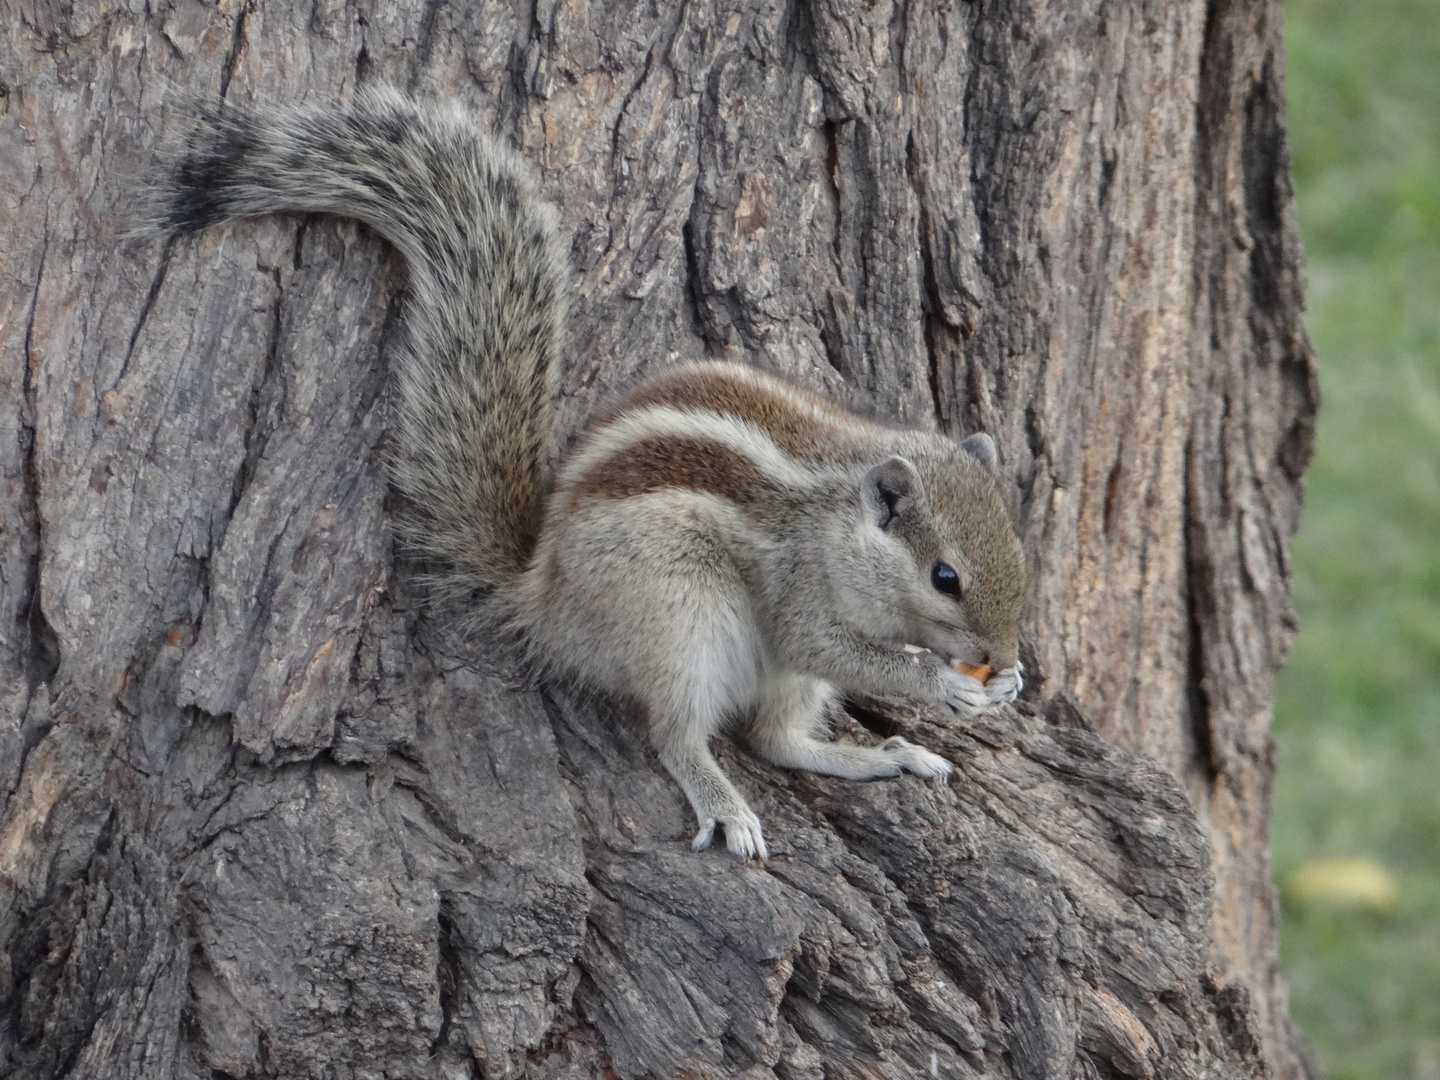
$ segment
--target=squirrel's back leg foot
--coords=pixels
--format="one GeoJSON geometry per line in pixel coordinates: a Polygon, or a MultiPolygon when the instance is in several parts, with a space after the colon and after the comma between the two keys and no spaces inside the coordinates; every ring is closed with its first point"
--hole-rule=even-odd
{"type": "MultiPolygon", "coordinates": [[[[754,670],[746,661],[744,648],[724,648],[724,627],[717,623],[709,639],[718,646],[702,659],[677,653],[675,666],[659,675],[652,686],[661,692],[646,702],[651,740],[663,765],[684,791],[699,821],[699,829],[692,842],[693,851],[709,848],[717,825],[723,826],[727,850],[746,858],[769,858],[759,819],[714,759],[708,743],[753,690],[754,670]]],[[[707,640],[697,633],[691,640],[707,640]]]]}
{"type": "Polygon", "coordinates": [[[693,716],[674,723],[652,722],[652,737],[661,761],[686,795],[699,821],[699,829],[692,842],[692,851],[709,848],[717,825],[723,826],[727,850],[746,858],[769,858],[759,818],[751,810],[743,796],[722,771],[709,750],[707,725],[696,723],[693,716]]]}
{"type": "Polygon", "coordinates": [[[786,672],[769,674],[763,684],[757,709],[748,731],[750,743],[758,754],[776,765],[857,780],[891,777],[907,771],[922,777],[947,777],[954,766],[940,756],[895,736],[876,748],[832,742],[827,737],[827,717],[838,701],[838,692],[824,681],[796,673],[786,672]]]}

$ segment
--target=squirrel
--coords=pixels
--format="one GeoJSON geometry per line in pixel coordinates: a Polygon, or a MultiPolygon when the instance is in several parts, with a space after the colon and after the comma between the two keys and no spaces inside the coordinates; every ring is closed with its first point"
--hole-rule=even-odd
{"type": "Polygon", "coordinates": [[[396,387],[392,481],[407,503],[399,534],[436,572],[440,593],[467,597],[481,623],[514,633],[537,668],[639,705],[656,754],[688,798],[700,823],[691,848],[708,848],[719,824],[731,853],[769,858],[760,820],[713,758],[708,740],[727,728],[775,765],[860,780],[899,775],[948,778],[951,762],[898,736],[872,747],[831,742],[827,726],[845,691],[908,695],[968,716],[1016,697],[1023,684],[1017,643],[1025,586],[1025,560],[1000,492],[995,443],[982,433],[964,440],[867,421],[791,384],[740,364],[715,361],[679,365],[641,383],[589,425],[550,476],[558,356],[564,348],[570,269],[558,239],[557,216],[516,153],[478,133],[477,118],[454,104],[422,103],[390,88],[360,90],[350,104],[199,108],[196,128],[158,170],[140,234],[168,237],[239,218],[287,212],[332,214],[361,221],[399,251],[408,272],[404,343],[391,365],[396,387]]]}

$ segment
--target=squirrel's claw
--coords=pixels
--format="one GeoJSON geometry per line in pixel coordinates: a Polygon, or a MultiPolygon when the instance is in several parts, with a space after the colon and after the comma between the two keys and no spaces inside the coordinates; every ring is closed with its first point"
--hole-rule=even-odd
{"type": "Polygon", "coordinates": [[[714,817],[703,820],[700,829],[692,840],[691,848],[693,852],[698,852],[709,848],[713,839],[713,836],[717,823],[714,817]]]}
{"type": "Polygon", "coordinates": [[[1023,665],[1017,663],[1014,667],[997,672],[985,685],[990,702],[994,704],[1002,704],[1015,701],[1024,687],[1023,672],[1023,665]]]}
{"type": "Polygon", "coordinates": [[[768,859],[768,849],[764,840],[759,819],[747,809],[733,818],[723,817],[719,818],[711,817],[704,819],[699,830],[692,841],[692,851],[701,851],[710,847],[717,824],[724,825],[727,850],[746,859],[758,857],[763,860],[768,859]]]}
{"type": "Polygon", "coordinates": [[[941,672],[941,694],[945,705],[958,714],[965,716],[974,716],[992,704],[985,685],[975,678],[947,668],[941,672]]]}
{"type": "Polygon", "coordinates": [[[902,768],[915,775],[924,778],[939,778],[947,782],[954,767],[952,763],[944,758],[899,736],[894,736],[882,743],[880,748],[888,753],[894,754],[902,768]]]}

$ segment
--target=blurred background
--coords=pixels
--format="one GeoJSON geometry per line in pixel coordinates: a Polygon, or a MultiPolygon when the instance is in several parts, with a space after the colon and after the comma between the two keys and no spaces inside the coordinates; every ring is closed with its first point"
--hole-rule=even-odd
{"type": "Polygon", "coordinates": [[[1308,326],[1318,354],[1323,394],[1316,458],[1308,475],[1308,507],[1293,551],[1300,630],[1279,690],[1274,727],[1281,751],[1273,852],[1282,900],[1282,966],[1292,986],[1292,1011],[1333,1080],[1440,1080],[1440,0],[1285,0],[1288,112],[1300,230],[1307,259],[1308,326]]]}

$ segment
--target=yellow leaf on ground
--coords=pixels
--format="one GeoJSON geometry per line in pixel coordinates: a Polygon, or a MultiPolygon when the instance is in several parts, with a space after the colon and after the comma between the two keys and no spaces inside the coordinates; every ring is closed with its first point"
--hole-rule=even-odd
{"type": "Polygon", "coordinates": [[[1388,869],[1367,857],[1310,861],[1302,864],[1288,874],[1283,882],[1282,893],[1287,901],[1303,906],[1327,906],[1385,914],[1393,912],[1400,902],[1400,887],[1396,878],[1388,869]]]}

